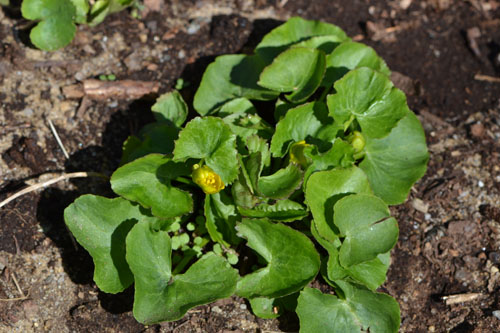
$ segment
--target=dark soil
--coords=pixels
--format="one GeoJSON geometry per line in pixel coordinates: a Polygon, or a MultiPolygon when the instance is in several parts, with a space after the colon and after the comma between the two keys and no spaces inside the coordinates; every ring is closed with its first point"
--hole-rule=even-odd
{"type": "MultiPolygon", "coordinates": [[[[402,332],[500,332],[500,270],[500,4],[495,1],[426,0],[422,1],[297,0],[163,1],[160,11],[149,11],[142,19],[134,19],[126,12],[113,15],[96,28],[80,27],[72,45],[53,53],[40,52],[26,45],[25,23],[14,9],[0,11],[0,200],[38,179],[51,179],[51,172],[97,171],[108,175],[118,166],[122,141],[152,119],[148,111],[157,94],[138,99],[97,101],[67,98],[62,88],[101,74],[115,74],[117,78],[160,82],[159,94],[171,90],[179,77],[190,85],[181,91],[189,105],[206,66],[219,54],[249,52],[265,33],[292,15],[335,23],[355,39],[374,47],[395,73],[393,80],[408,94],[408,104],[419,116],[425,128],[431,156],[427,174],[414,188],[405,204],[392,209],[400,224],[400,239],[392,254],[392,264],[387,281],[381,289],[395,297],[401,305],[402,332]],[[48,119],[52,120],[70,157],[66,159],[47,124],[48,119]]],[[[261,320],[252,315],[244,301],[235,297],[193,309],[181,321],[145,327],[132,318],[133,290],[112,296],[100,292],[92,281],[93,263],[87,253],[73,242],[63,223],[63,209],[82,193],[112,195],[107,184],[95,177],[64,182],[19,198],[0,209],[0,332],[222,332],[247,331],[254,332],[297,331],[297,318],[290,313],[277,320],[261,320]]],[[[147,9],[158,1],[144,1],[147,9]]],[[[322,289],[329,290],[321,281],[315,281],[322,289]]]]}

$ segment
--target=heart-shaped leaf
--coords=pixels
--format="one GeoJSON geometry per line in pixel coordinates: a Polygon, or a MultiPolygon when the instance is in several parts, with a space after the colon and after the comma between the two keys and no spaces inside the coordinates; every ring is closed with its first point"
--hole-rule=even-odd
{"type": "Polygon", "coordinates": [[[151,154],[135,160],[117,169],[113,174],[111,178],[111,185],[114,192],[129,200],[140,203],[144,207],[151,208],[153,215],[164,218],[170,218],[183,215],[192,211],[193,207],[193,201],[189,193],[172,186],[171,181],[180,176],[186,176],[191,174],[190,167],[183,163],[175,163],[171,159],[160,154],[151,154]]]}
{"type": "Polygon", "coordinates": [[[320,258],[309,238],[300,232],[281,224],[274,224],[262,219],[245,219],[236,226],[239,236],[248,240],[247,245],[256,251],[268,262],[267,266],[241,278],[237,285],[237,294],[242,297],[249,298],[262,297],[279,297],[288,295],[301,289],[314,279],[320,268],[320,258]]]}
{"type": "Polygon", "coordinates": [[[394,218],[390,217],[390,212],[383,200],[372,195],[360,194],[355,194],[344,197],[337,202],[334,207],[334,222],[340,232],[340,236],[344,238],[339,253],[339,257],[340,263],[343,267],[347,267],[371,260],[375,259],[378,255],[389,251],[396,244],[399,232],[397,222],[394,218]]]}
{"type": "Polygon", "coordinates": [[[298,17],[293,17],[264,36],[262,40],[256,47],[255,52],[269,64],[274,58],[285,50],[291,45],[308,39],[315,36],[330,36],[337,39],[339,43],[341,42],[350,40],[342,29],[332,24],[312,20],[308,20],[298,17]]]}
{"type": "Polygon", "coordinates": [[[380,197],[388,204],[392,205],[399,204],[405,201],[413,184],[425,174],[429,157],[425,140],[425,135],[421,125],[417,117],[409,110],[407,115],[401,120],[388,136],[380,139],[367,138],[366,145],[364,150],[366,154],[359,166],[366,174],[375,194],[380,197]]]}
{"type": "Polygon", "coordinates": [[[174,126],[179,127],[186,121],[187,116],[188,112],[188,108],[184,100],[178,91],[174,91],[161,95],[151,109],[155,117],[158,122],[166,122],[174,126]]]}
{"type": "Polygon", "coordinates": [[[23,17],[30,20],[41,21],[30,31],[30,38],[33,44],[40,49],[48,51],[53,51],[69,44],[75,36],[76,28],[72,18],[76,15],[76,8],[70,0],[23,0],[21,10],[23,17]]]}
{"type": "Polygon", "coordinates": [[[284,96],[292,103],[299,103],[303,102],[316,91],[322,81],[326,66],[326,61],[324,52],[316,49],[308,48],[292,48],[280,54],[280,55],[273,60],[272,64],[266,67],[262,72],[259,79],[258,84],[263,87],[279,92],[290,93],[284,96]]]}
{"type": "Polygon", "coordinates": [[[166,231],[153,231],[148,223],[137,223],[126,238],[126,258],[135,277],[134,317],[143,324],[151,324],[163,321],[173,321],[182,318],[189,309],[198,305],[209,303],[219,299],[231,296],[235,289],[238,278],[238,272],[230,266],[226,260],[212,253],[205,254],[183,274],[177,275],[172,275],[172,268],[171,255],[172,247],[170,238],[166,231]]]}
{"type": "Polygon", "coordinates": [[[171,156],[174,149],[174,142],[178,137],[179,129],[168,124],[155,122],[148,124],[142,128],[139,134],[139,137],[131,136],[125,141],[122,148],[123,152],[122,154],[121,165],[152,153],[156,153],[165,154],[171,156]]]}
{"type": "Polygon", "coordinates": [[[361,43],[350,42],[345,42],[336,47],[332,53],[328,55],[326,59],[327,65],[326,73],[322,85],[328,87],[343,76],[349,71],[361,67],[367,67],[384,74],[389,77],[391,73],[384,60],[370,47],[361,43]]]}
{"type": "Polygon", "coordinates": [[[210,117],[201,118],[197,117],[189,122],[179,134],[179,139],[175,142],[174,157],[174,161],[184,161],[191,158],[205,159],[205,163],[216,173],[220,176],[225,185],[229,184],[237,177],[239,165],[238,164],[236,145],[236,137],[225,123],[220,118],[210,117]]]}
{"type": "Polygon", "coordinates": [[[345,299],[341,299],[334,295],[322,294],[319,290],[306,287],[300,294],[298,301],[297,312],[300,322],[300,331],[306,333],[328,333],[332,332],[353,333],[369,332],[376,333],[385,333],[398,332],[400,324],[400,313],[398,304],[391,296],[380,293],[376,293],[356,287],[344,282],[339,282],[345,294],[345,299]]]}
{"type": "Polygon", "coordinates": [[[256,84],[260,74],[266,65],[266,63],[256,56],[240,55],[224,55],[216,58],[214,62],[209,65],[203,75],[202,80],[194,98],[193,104],[196,111],[201,115],[205,115],[215,112],[225,103],[235,98],[244,97],[248,99],[263,100],[268,100],[276,98],[279,93],[271,91],[256,84]]]}
{"type": "Polygon", "coordinates": [[[101,291],[109,293],[118,293],[130,286],[134,280],[133,276],[125,259],[125,238],[132,227],[139,221],[150,224],[155,224],[159,220],[145,214],[143,209],[127,200],[120,198],[110,199],[93,195],[82,195],[64,210],[64,218],[68,228],[79,243],[89,252],[93,259],[95,268],[94,273],[94,280],[101,291]]]}
{"type": "Polygon", "coordinates": [[[338,238],[338,230],[333,221],[333,208],[336,202],[344,196],[354,193],[372,193],[367,177],[361,169],[354,166],[346,169],[335,169],[313,173],[309,178],[306,187],[305,194],[306,202],[311,210],[314,219],[314,223],[320,236],[329,241],[332,242],[338,238]]]}
{"type": "Polygon", "coordinates": [[[356,119],[360,126],[364,136],[368,138],[380,138],[386,136],[401,118],[405,116],[408,111],[405,94],[395,87],[387,76],[370,68],[362,67],[351,71],[342,78],[336,82],[334,86],[336,93],[327,97],[328,108],[335,121],[341,124],[348,125],[352,119],[356,119]]]}
{"type": "Polygon", "coordinates": [[[272,138],[270,150],[274,157],[282,157],[287,153],[289,148],[292,143],[313,138],[318,134],[322,127],[334,122],[328,116],[328,112],[325,104],[320,102],[311,102],[289,110],[286,114],[284,118],[280,120],[276,126],[276,131],[272,138]]]}

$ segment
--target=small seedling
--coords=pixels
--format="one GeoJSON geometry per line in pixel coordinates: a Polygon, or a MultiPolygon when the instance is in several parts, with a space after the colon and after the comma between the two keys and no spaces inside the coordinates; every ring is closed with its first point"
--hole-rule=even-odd
{"type": "Polygon", "coordinates": [[[424,134],[420,122],[407,105],[405,94],[390,83],[388,66],[370,47],[351,41],[341,29],[331,24],[293,18],[266,35],[251,55],[221,55],[207,67],[193,101],[197,116],[189,118],[187,105],[176,90],[161,96],[152,109],[157,122],[148,125],[136,136],[129,137],[123,147],[122,165],[111,175],[111,186],[117,197],[112,199],[93,195],[83,195],[65,210],[66,224],[77,240],[93,257],[95,266],[94,281],[103,292],[116,293],[135,284],[134,317],[143,324],[150,324],[181,319],[190,308],[234,295],[248,299],[255,315],[265,318],[276,318],[286,311],[297,311],[301,332],[397,332],[400,325],[399,305],[391,296],[375,291],[384,283],[390,262],[390,253],[398,238],[398,225],[387,207],[405,202],[413,184],[425,173],[428,155],[424,134]],[[307,285],[319,276],[333,288],[333,294],[325,294],[307,285]]]}
{"type": "Polygon", "coordinates": [[[39,22],[30,32],[30,41],[37,47],[42,50],[53,51],[68,45],[74,38],[76,31],[76,24],[86,24],[93,26],[103,21],[108,14],[120,11],[132,5],[136,0],[99,0],[95,1],[83,0],[23,0],[21,7],[22,16],[26,19],[39,22]]]}

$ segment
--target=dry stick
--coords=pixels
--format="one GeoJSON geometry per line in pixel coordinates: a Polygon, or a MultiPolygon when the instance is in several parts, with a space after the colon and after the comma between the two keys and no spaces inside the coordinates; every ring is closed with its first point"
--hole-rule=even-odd
{"type": "Polygon", "coordinates": [[[21,295],[21,297],[26,297],[26,296],[20,287],[19,283],[18,282],[14,273],[13,271],[11,274],[14,282],[18,290],[18,291],[21,295]]]}
{"type": "Polygon", "coordinates": [[[98,177],[103,178],[108,178],[102,174],[95,172],[76,172],[74,173],[67,173],[69,174],[64,173],[58,177],[48,180],[44,182],[32,185],[24,189],[17,192],[0,203],[0,208],[4,206],[10,202],[23,195],[45,187],[51,185],[60,181],[72,178],[98,177]]]}
{"type": "Polygon", "coordinates": [[[69,159],[69,155],[64,146],[54,126],[52,122],[48,117],[47,119],[48,123],[51,130],[57,142],[66,158],[67,159],[69,159]]]}
{"type": "Polygon", "coordinates": [[[474,77],[474,79],[480,81],[484,81],[496,83],[500,83],[500,78],[498,77],[494,77],[486,75],[478,74],[477,73],[474,77]]]}

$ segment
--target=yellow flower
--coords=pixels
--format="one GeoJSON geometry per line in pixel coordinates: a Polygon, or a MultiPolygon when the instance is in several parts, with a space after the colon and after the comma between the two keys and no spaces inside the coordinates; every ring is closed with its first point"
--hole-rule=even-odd
{"type": "Polygon", "coordinates": [[[207,194],[214,194],[219,192],[225,188],[225,186],[218,174],[214,172],[211,168],[205,165],[201,166],[197,164],[193,165],[192,180],[207,194]]]}
{"type": "Polygon", "coordinates": [[[290,161],[293,163],[298,164],[305,168],[309,164],[307,159],[305,155],[304,154],[304,149],[310,145],[305,142],[305,140],[303,140],[293,144],[290,148],[290,161]]]}

